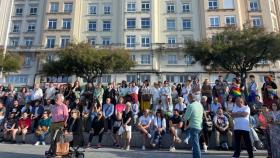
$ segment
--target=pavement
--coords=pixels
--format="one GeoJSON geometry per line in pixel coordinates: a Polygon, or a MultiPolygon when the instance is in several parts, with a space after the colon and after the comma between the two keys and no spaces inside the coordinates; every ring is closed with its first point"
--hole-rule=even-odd
{"type": "MultiPolygon", "coordinates": [[[[192,158],[192,156],[191,151],[187,150],[177,150],[174,152],[170,152],[166,150],[150,150],[142,151],[139,149],[133,149],[133,147],[131,151],[125,151],[120,149],[108,148],[102,148],[98,149],[86,149],[85,152],[85,157],[88,158],[192,158]]],[[[49,146],[36,146],[28,144],[21,145],[19,144],[0,144],[0,158],[44,158],[44,154],[46,150],[48,150],[49,146]]],[[[206,153],[203,153],[203,158],[230,158],[232,155],[232,151],[220,151],[210,150],[206,153]]],[[[255,158],[265,158],[266,152],[264,151],[259,151],[255,153],[255,158]]],[[[241,157],[243,158],[248,157],[245,155],[247,155],[245,151],[244,150],[241,157]]]]}

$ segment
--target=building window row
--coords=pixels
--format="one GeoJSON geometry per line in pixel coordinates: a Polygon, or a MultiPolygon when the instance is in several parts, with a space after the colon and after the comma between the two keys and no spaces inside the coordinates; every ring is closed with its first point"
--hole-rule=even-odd
{"type": "MultiPolygon", "coordinates": [[[[14,14],[17,16],[23,16],[24,10],[25,10],[24,5],[15,5],[15,9],[14,14]]],[[[38,5],[31,5],[29,6],[28,15],[29,15],[33,16],[38,14],[38,5]]]]}
{"type": "Polygon", "coordinates": [[[111,37],[101,37],[101,40],[100,44],[97,40],[97,37],[88,37],[88,43],[93,46],[99,45],[108,46],[112,44],[112,40],[111,37]]]}
{"type": "MultiPolygon", "coordinates": [[[[166,13],[168,14],[172,13],[176,13],[176,4],[172,2],[167,2],[166,5],[166,13]]],[[[191,4],[189,3],[183,3],[179,5],[181,6],[181,12],[183,13],[187,13],[191,12],[191,4]]]]}
{"type": "MultiPolygon", "coordinates": [[[[68,29],[67,30],[71,29],[72,20],[70,19],[63,19],[62,22],[62,27],[60,28],[64,29],[68,29]]],[[[57,19],[49,19],[48,22],[48,29],[57,29],[57,19]]]]}
{"type": "MultiPolygon", "coordinates": [[[[127,35],[126,38],[126,47],[129,48],[135,48],[137,44],[137,39],[135,35],[127,35]]],[[[150,36],[145,36],[147,35],[141,37],[141,47],[145,48],[149,48],[151,45],[151,40],[150,36]]]]}
{"type": "MultiPolygon", "coordinates": [[[[216,28],[221,27],[221,23],[220,16],[210,16],[209,19],[209,27],[216,28]]],[[[263,21],[261,16],[252,16],[251,19],[251,23],[252,27],[263,27],[263,21]]],[[[225,26],[236,26],[237,24],[236,17],[234,16],[226,16],[224,17],[225,21],[225,26]]]]}
{"type": "MultiPolygon", "coordinates": [[[[59,11],[59,2],[51,2],[49,5],[49,12],[52,13],[58,13],[59,11]]],[[[73,9],[73,3],[67,3],[69,2],[63,4],[63,12],[66,13],[72,13],[73,9]]]]}
{"type": "MultiPolygon", "coordinates": [[[[56,44],[56,37],[54,36],[50,36],[46,38],[46,48],[55,48],[56,44]]],[[[60,48],[64,48],[68,46],[70,42],[70,36],[61,36],[60,41],[60,48]]]]}
{"type": "MultiPolygon", "coordinates": [[[[137,25],[136,18],[127,18],[126,21],[126,28],[129,29],[136,29],[137,27],[137,25]]],[[[143,29],[147,29],[151,28],[151,19],[149,18],[141,18],[141,28],[143,29]]]]}
{"type": "MultiPolygon", "coordinates": [[[[185,30],[191,30],[192,28],[192,21],[193,20],[189,19],[186,18],[182,19],[182,29],[185,30]]],[[[166,23],[167,29],[168,31],[172,31],[176,30],[176,20],[174,19],[167,19],[166,23]]]]}
{"type": "MultiPolygon", "coordinates": [[[[98,4],[93,3],[89,3],[91,4],[88,4],[88,14],[91,15],[97,15],[98,13],[98,4]]],[[[108,15],[112,14],[112,8],[111,4],[104,4],[103,7],[103,13],[104,15],[108,15]]]]}
{"type": "MultiPolygon", "coordinates": [[[[102,31],[111,31],[112,29],[111,20],[106,20],[102,21],[102,31]]],[[[88,21],[88,31],[92,32],[93,31],[97,31],[97,21],[88,21]]]]}
{"type": "MultiPolygon", "coordinates": [[[[126,9],[127,12],[134,12],[138,11],[136,4],[136,2],[128,2],[126,6],[127,6],[126,9]]],[[[150,4],[151,3],[147,1],[143,1],[142,3],[141,1],[141,11],[144,12],[149,12],[151,8],[150,4]]]]}

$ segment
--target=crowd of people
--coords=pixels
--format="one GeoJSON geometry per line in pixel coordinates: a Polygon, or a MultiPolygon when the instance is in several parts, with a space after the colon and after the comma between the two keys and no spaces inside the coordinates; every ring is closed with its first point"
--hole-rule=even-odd
{"type": "Polygon", "coordinates": [[[45,145],[45,137],[49,134],[53,137],[56,129],[64,127],[66,134],[73,135],[72,145],[91,147],[94,136],[98,137],[97,149],[101,147],[104,133],[111,133],[113,137],[114,147],[121,147],[125,150],[129,150],[133,131],[140,131],[142,138],[142,150],[146,150],[146,144],[150,144],[154,148],[162,148],[162,137],[168,132],[173,139],[169,150],[174,152],[176,144],[192,142],[193,153],[196,158],[201,157],[201,148],[206,153],[210,139],[214,133],[216,150],[225,150],[234,149],[234,157],[239,157],[241,148],[241,138],[243,138],[250,158],[253,157],[253,150],[262,149],[265,145],[271,155],[269,143],[269,128],[268,123],[280,123],[279,99],[277,95],[277,86],[271,76],[266,76],[264,85],[259,89],[253,75],[251,75],[249,84],[240,84],[240,78],[233,78],[231,83],[226,82],[220,75],[212,86],[208,78],[201,82],[196,78],[190,79],[182,83],[156,82],[151,85],[147,79],[140,86],[134,82],[128,83],[124,81],[118,85],[114,82],[107,85],[87,83],[83,89],[78,81],[56,87],[52,82],[44,89],[35,83],[34,88],[21,87],[19,91],[15,91],[13,85],[10,84],[6,87],[0,85],[0,128],[3,133],[3,141],[7,142],[16,143],[16,135],[20,134],[23,138],[21,143],[25,143],[26,134],[33,132],[37,140],[36,145],[45,145]],[[83,132],[89,132],[88,143],[84,143],[83,132]],[[223,135],[227,137],[227,141],[221,141],[223,135]],[[185,133],[184,140],[181,133],[185,133]]]}

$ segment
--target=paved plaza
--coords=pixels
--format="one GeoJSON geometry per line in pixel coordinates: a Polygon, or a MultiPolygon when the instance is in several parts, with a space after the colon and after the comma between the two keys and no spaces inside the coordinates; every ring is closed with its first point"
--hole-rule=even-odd
{"type": "MultiPolygon", "coordinates": [[[[186,151],[180,150],[173,153],[169,153],[171,152],[165,150],[161,151],[153,150],[142,151],[138,149],[129,151],[125,151],[118,149],[107,148],[104,148],[100,149],[94,149],[86,150],[85,155],[86,158],[191,158],[192,156],[190,151],[186,151]]],[[[44,153],[48,148],[48,146],[40,146],[26,145],[22,145],[14,144],[16,145],[6,144],[0,144],[0,158],[42,158],[44,157],[44,153]]],[[[227,158],[231,157],[232,152],[216,151],[209,151],[208,153],[203,155],[204,158],[227,158]]],[[[266,152],[262,151],[256,153],[256,158],[265,158],[265,153],[266,152]]],[[[245,158],[245,154],[243,151],[243,157],[245,158]]]]}

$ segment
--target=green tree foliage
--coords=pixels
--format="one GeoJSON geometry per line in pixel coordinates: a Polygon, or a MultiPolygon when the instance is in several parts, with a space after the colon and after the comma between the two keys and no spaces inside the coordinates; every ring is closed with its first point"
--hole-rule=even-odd
{"type": "Polygon", "coordinates": [[[115,72],[121,72],[129,70],[130,68],[134,66],[134,63],[130,60],[130,56],[128,52],[122,49],[94,49],[89,45],[85,43],[81,43],[77,44],[71,44],[67,47],[65,49],[61,49],[58,53],[58,60],[47,63],[43,65],[42,73],[49,75],[75,75],[82,78],[88,80],[86,81],[91,82],[98,77],[100,77],[104,74],[115,72]]]}
{"type": "Polygon", "coordinates": [[[217,34],[211,39],[207,39],[200,41],[190,41],[186,42],[186,47],[185,52],[189,55],[193,56],[195,60],[200,62],[203,66],[211,66],[212,70],[225,70],[236,75],[241,77],[241,83],[245,86],[247,76],[249,71],[256,67],[260,61],[269,61],[274,62],[280,59],[280,35],[277,33],[268,33],[261,29],[256,29],[248,28],[240,31],[236,29],[231,28],[217,34]]]}
{"type": "Polygon", "coordinates": [[[16,71],[20,70],[23,63],[23,59],[20,55],[16,54],[14,54],[7,52],[4,56],[3,50],[0,50],[0,71],[1,69],[3,73],[18,72],[16,71]]]}

